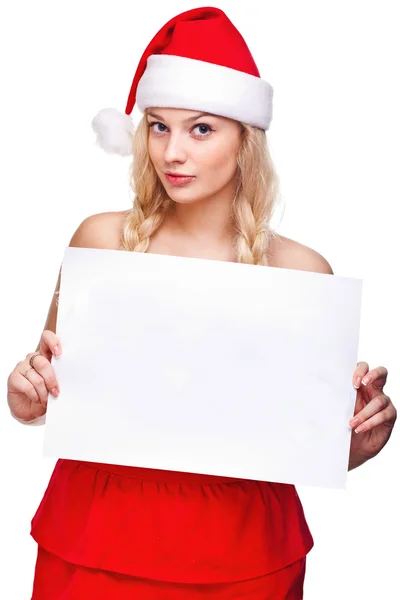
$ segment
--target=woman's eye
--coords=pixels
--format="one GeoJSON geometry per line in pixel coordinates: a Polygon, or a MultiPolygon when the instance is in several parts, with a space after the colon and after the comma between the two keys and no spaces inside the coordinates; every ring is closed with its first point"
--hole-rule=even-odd
{"type": "Polygon", "coordinates": [[[200,132],[200,135],[197,135],[197,137],[204,137],[208,136],[211,131],[213,131],[211,127],[209,125],[205,124],[198,124],[200,125],[196,125],[193,129],[195,129],[199,128],[200,132]]]}
{"type": "MultiPolygon", "coordinates": [[[[198,133],[194,133],[195,137],[199,139],[206,137],[212,132],[210,131],[214,131],[209,125],[205,124],[199,124],[193,127],[193,131],[198,130],[198,133]]],[[[156,134],[161,134],[168,130],[167,126],[160,122],[149,122],[148,127],[156,134]]]]}
{"type": "Polygon", "coordinates": [[[163,133],[167,127],[163,124],[159,122],[151,122],[149,123],[148,124],[149,128],[153,130],[156,133],[163,133]],[[153,129],[154,126],[157,126],[155,125],[159,126],[165,129],[157,130],[153,129]]]}

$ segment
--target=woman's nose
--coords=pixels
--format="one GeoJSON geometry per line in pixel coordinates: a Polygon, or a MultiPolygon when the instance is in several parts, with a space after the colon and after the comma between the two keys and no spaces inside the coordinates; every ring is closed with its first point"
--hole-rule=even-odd
{"type": "Polygon", "coordinates": [[[183,141],[181,137],[177,134],[178,135],[170,135],[169,138],[168,143],[165,149],[165,157],[164,155],[165,162],[169,163],[178,161],[180,162],[184,162],[186,158],[186,153],[183,141]]]}

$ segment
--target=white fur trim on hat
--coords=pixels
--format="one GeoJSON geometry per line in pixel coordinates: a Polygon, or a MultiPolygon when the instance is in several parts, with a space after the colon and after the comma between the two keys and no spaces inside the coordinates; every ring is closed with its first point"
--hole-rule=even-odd
{"type": "Polygon", "coordinates": [[[146,69],[138,84],[136,99],[138,109],[142,112],[149,107],[171,107],[203,111],[230,118],[267,130],[272,119],[272,110],[273,88],[268,82],[258,77],[228,67],[189,58],[171,55],[154,54],[149,57],[147,61],[146,69]]]}
{"type": "Polygon", "coordinates": [[[130,116],[121,112],[114,108],[104,108],[93,119],[91,124],[93,130],[97,135],[96,141],[98,145],[108,153],[115,153],[124,156],[132,154],[132,150],[134,126],[130,116]]]}

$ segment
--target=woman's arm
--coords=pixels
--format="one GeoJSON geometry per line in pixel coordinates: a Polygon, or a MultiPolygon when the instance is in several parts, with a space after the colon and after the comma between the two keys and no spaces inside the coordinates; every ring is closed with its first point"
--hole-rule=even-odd
{"type": "MultiPolygon", "coordinates": [[[[88,217],[82,222],[74,233],[68,245],[71,247],[110,249],[120,249],[119,243],[122,220],[125,213],[111,212],[93,215],[88,217]]],[[[58,310],[58,300],[60,289],[62,266],[61,266],[53,295],[50,304],[44,328],[44,330],[49,330],[56,333],[58,310]]],[[[24,424],[35,425],[40,425],[45,423],[46,419],[46,414],[42,414],[43,410],[42,406],[38,405],[38,413],[33,419],[25,420],[18,418],[11,409],[12,416],[18,421],[24,424]]],[[[40,339],[35,351],[36,352],[40,351],[40,339]]]]}

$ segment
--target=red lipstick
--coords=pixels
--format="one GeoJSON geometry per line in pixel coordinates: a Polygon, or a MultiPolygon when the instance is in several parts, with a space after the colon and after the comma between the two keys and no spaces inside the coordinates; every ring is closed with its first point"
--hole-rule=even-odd
{"type": "Polygon", "coordinates": [[[193,180],[196,177],[187,175],[180,173],[172,173],[166,172],[165,174],[168,181],[174,185],[182,185],[188,183],[193,180]]]}

